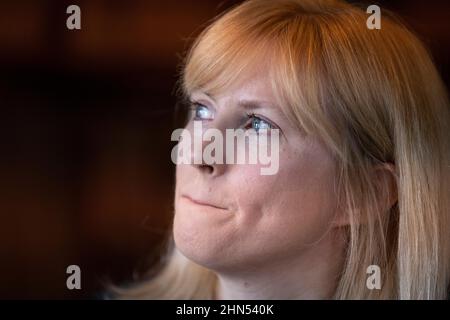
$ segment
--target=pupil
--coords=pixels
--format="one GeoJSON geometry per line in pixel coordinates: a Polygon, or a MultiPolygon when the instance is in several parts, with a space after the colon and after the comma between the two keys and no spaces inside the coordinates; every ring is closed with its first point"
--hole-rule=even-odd
{"type": "Polygon", "coordinates": [[[197,115],[199,118],[203,118],[207,116],[207,112],[203,109],[205,108],[200,108],[197,113],[197,115]]]}
{"type": "Polygon", "coordinates": [[[254,119],[253,121],[253,125],[256,131],[258,131],[260,129],[260,125],[257,119],[254,119]]]}

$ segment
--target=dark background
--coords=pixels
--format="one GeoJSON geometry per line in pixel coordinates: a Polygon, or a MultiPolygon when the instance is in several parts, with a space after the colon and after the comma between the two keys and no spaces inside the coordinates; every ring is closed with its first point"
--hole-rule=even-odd
{"type": "MultiPolygon", "coordinates": [[[[166,232],[171,222],[174,181],[174,167],[170,158],[171,147],[170,135],[174,127],[175,85],[182,54],[209,19],[239,1],[199,0],[131,1],[81,0],[75,1],[55,0],[1,1],[0,6],[0,299],[92,298],[102,290],[102,281],[109,280],[119,283],[130,279],[134,270],[141,271],[157,257],[166,232]],[[69,291],[66,287],[66,267],[72,264],[80,265],[82,272],[82,290],[69,291]],[[81,7],[82,30],[70,31],[66,28],[66,7],[74,3],[81,7]]],[[[430,47],[447,86],[450,79],[450,28],[449,23],[450,3],[446,1],[405,1],[369,2],[398,12],[430,47]]]]}

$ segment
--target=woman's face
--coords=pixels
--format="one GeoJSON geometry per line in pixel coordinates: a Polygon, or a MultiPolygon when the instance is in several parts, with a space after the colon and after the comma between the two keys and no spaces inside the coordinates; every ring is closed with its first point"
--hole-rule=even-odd
{"type": "MultiPolygon", "coordinates": [[[[240,86],[213,97],[202,91],[193,92],[190,99],[199,104],[196,109],[204,128],[215,128],[223,132],[227,129],[235,129],[252,126],[255,121],[247,121],[249,110],[244,109],[239,103],[248,100],[257,101],[260,107],[250,112],[261,117],[256,122],[268,128],[279,128],[279,169],[275,175],[261,175],[261,164],[228,164],[212,165],[178,164],[176,170],[176,183],[174,229],[174,237],[177,248],[187,257],[197,263],[213,270],[244,270],[260,264],[268,264],[300,257],[303,251],[318,243],[333,225],[337,204],[336,193],[334,189],[336,174],[335,164],[329,151],[313,137],[305,136],[288,121],[275,101],[268,78],[261,76],[255,76],[240,86]]],[[[185,129],[193,131],[193,119],[185,129]]]]}

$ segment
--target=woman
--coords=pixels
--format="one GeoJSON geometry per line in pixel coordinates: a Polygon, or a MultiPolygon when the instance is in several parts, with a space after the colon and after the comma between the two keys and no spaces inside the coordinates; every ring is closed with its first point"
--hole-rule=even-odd
{"type": "Polygon", "coordinates": [[[220,16],[198,37],[187,56],[181,78],[183,95],[192,102],[193,113],[186,127],[192,133],[194,121],[199,121],[206,127],[224,131],[228,128],[279,130],[279,171],[274,175],[260,175],[260,164],[177,164],[173,235],[174,243],[160,269],[145,281],[118,292],[122,298],[208,299],[446,299],[449,282],[449,133],[448,102],[443,84],[427,52],[417,38],[392,16],[383,11],[380,30],[369,30],[365,22],[369,16],[364,10],[340,1],[294,0],[249,0],[220,16]],[[370,286],[371,276],[378,277],[375,287],[370,286]]]}

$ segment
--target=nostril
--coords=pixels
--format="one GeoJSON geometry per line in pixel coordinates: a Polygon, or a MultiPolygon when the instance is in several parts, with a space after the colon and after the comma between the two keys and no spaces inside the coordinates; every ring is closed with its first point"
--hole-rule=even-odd
{"type": "Polygon", "coordinates": [[[213,173],[214,169],[213,166],[204,164],[200,166],[201,168],[199,169],[204,170],[209,174],[213,173]]]}
{"type": "Polygon", "coordinates": [[[214,169],[212,165],[204,164],[199,164],[195,166],[201,171],[205,173],[209,174],[213,173],[214,169]]]}

